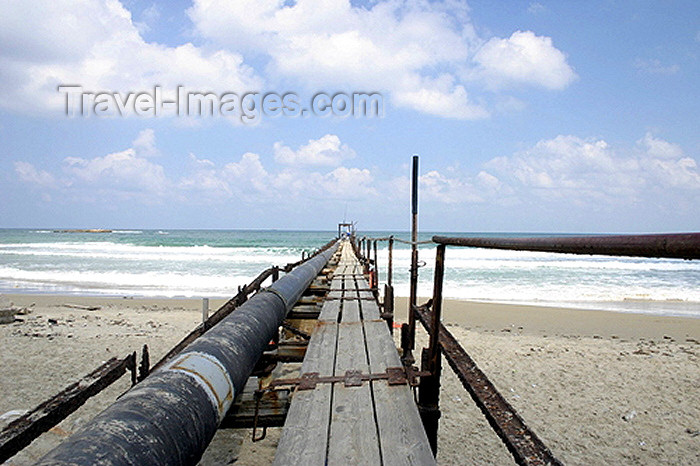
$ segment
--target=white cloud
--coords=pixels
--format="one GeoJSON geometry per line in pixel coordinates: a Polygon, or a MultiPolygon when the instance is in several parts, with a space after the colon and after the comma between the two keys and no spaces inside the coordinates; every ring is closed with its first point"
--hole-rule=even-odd
{"type": "Polygon", "coordinates": [[[310,140],[307,144],[302,146],[296,151],[285,145],[280,142],[275,143],[273,148],[276,162],[287,165],[320,165],[333,166],[338,165],[344,160],[355,157],[355,152],[346,145],[341,143],[339,136],[328,134],[316,140],[310,140]]]}
{"type": "Polygon", "coordinates": [[[264,192],[268,186],[268,173],[260,161],[259,155],[252,153],[246,153],[242,155],[240,162],[235,162],[227,164],[224,169],[224,173],[233,180],[244,183],[252,187],[259,192],[264,192]]]}
{"type": "MultiPolygon", "coordinates": [[[[647,134],[634,147],[613,148],[605,140],[593,138],[585,139],[570,134],[540,141],[531,148],[508,156],[498,157],[489,161],[476,173],[463,172],[459,168],[433,169],[419,177],[421,202],[449,209],[480,205],[490,208],[507,209],[508,215],[526,216],[533,211],[540,217],[543,211],[560,216],[584,216],[593,211],[604,211],[613,216],[622,215],[632,206],[644,206],[643,208],[669,209],[675,212],[696,212],[700,201],[700,170],[695,159],[686,155],[678,145],[647,134]]],[[[404,201],[409,195],[410,180],[403,176],[392,179],[377,187],[383,198],[393,201],[404,201]]],[[[637,223],[643,228],[643,218],[637,223]]]]}
{"type": "Polygon", "coordinates": [[[109,154],[105,156],[88,159],[77,157],[67,157],[64,161],[64,171],[74,179],[102,189],[110,189],[128,192],[141,192],[151,194],[163,194],[169,188],[169,182],[161,165],[150,162],[147,158],[159,153],[155,143],[155,134],[152,129],[148,128],[139,132],[131,147],[125,150],[109,154]]]}
{"type": "Polygon", "coordinates": [[[476,73],[493,85],[500,86],[522,83],[544,87],[550,89],[563,89],[574,81],[576,74],[566,61],[566,55],[553,46],[552,38],[536,35],[530,31],[516,31],[508,39],[494,38],[485,43],[474,57],[474,61],[480,66],[476,73]]]}
{"type": "Polygon", "coordinates": [[[178,184],[178,189],[187,193],[187,197],[192,198],[191,194],[193,191],[199,200],[206,201],[217,198],[224,199],[230,198],[233,194],[229,180],[220,175],[222,174],[212,167],[207,168],[201,167],[192,173],[181,179],[178,184]]]}
{"type": "Polygon", "coordinates": [[[156,4],[151,4],[150,6],[144,9],[141,13],[140,17],[141,21],[134,23],[136,27],[141,34],[148,32],[152,29],[152,25],[158,21],[161,17],[161,13],[160,10],[156,4]]]}
{"type": "Polygon", "coordinates": [[[654,177],[655,181],[662,186],[690,190],[700,190],[700,174],[696,160],[690,157],[685,156],[680,146],[654,137],[648,132],[643,139],[638,141],[638,145],[643,148],[644,154],[640,161],[641,164],[650,175],[654,177]]]}
{"type": "MultiPolygon", "coordinates": [[[[367,89],[389,93],[394,105],[448,118],[475,119],[487,117],[490,113],[481,105],[468,96],[467,84],[473,84],[474,71],[470,61],[482,43],[469,19],[467,6],[454,2],[387,1],[354,7],[349,0],[299,0],[292,4],[275,0],[227,2],[223,0],[196,0],[189,13],[200,35],[218,46],[235,47],[270,59],[268,70],[282,79],[295,78],[306,86],[367,89]],[[467,76],[466,82],[460,82],[460,76],[467,76]]],[[[561,89],[570,83],[574,75],[561,52],[552,46],[550,39],[525,32],[504,40],[510,51],[497,57],[487,49],[482,52],[482,71],[508,82],[522,81],[550,88],[561,89]],[[502,61],[516,59],[521,70],[515,72],[502,61]]]]}
{"type": "Polygon", "coordinates": [[[489,113],[484,107],[470,103],[465,88],[461,85],[454,85],[452,76],[444,75],[435,80],[427,79],[422,80],[424,84],[413,90],[403,90],[395,92],[395,103],[402,106],[415,109],[433,115],[458,119],[476,119],[488,117],[489,113]]]}
{"type": "Polygon", "coordinates": [[[31,163],[24,161],[14,162],[15,171],[22,181],[36,187],[56,192],[73,199],[81,199],[88,202],[105,202],[108,206],[113,200],[136,199],[148,204],[161,201],[171,191],[172,185],[161,165],[152,162],[145,157],[158,152],[155,146],[155,135],[148,129],[140,132],[131,148],[92,158],[76,157],[67,157],[63,160],[61,173],[53,173],[37,168],[31,163]]]}
{"type": "Polygon", "coordinates": [[[385,93],[395,106],[446,118],[479,119],[490,115],[480,98],[473,97],[489,87],[481,78],[501,85],[523,83],[554,89],[564,89],[575,77],[563,53],[553,46],[550,38],[519,31],[507,39],[493,38],[487,42],[478,36],[464,4],[452,1],[388,0],[355,7],[349,0],[299,0],[293,3],[276,0],[196,0],[188,12],[203,46],[187,43],[173,47],[145,41],[141,34],[161,15],[155,4],[140,12],[140,23],[134,21],[129,11],[117,0],[55,0],[50,2],[10,0],[0,7],[0,106],[19,112],[61,115],[66,96],[56,91],[59,84],[82,85],[86,91],[133,92],[152,90],[155,85],[163,87],[165,99],[172,98],[178,84],[193,90],[242,93],[263,90],[263,73],[269,83],[295,84],[307,91],[331,88],[331,92],[353,90],[385,93]],[[244,52],[259,67],[257,71],[243,61],[244,52]]]}
{"type": "Polygon", "coordinates": [[[650,133],[646,133],[646,135],[641,139],[637,141],[637,144],[642,147],[649,156],[653,158],[664,159],[677,159],[683,157],[683,151],[681,147],[677,145],[655,137],[650,133]]]}
{"type": "Polygon", "coordinates": [[[676,74],[680,70],[680,66],[676,64],[666,65],[662,64],[660,60],[656,59],[637,59],[634,63],[634,67],[640,71],[645,72],[650,74],[669,75],[676,74]]]}
{"type": "Polygon", "coordinates": [[[157,155],[159,153],[156,147],[155,140],[155,134],[153,130],[148,128],[141,131],[136,138],[133,143],[133,147],[136,154],[142,157],[151,157],[157,155]]]}
{"type": "Polygon", "coordinates": [[[220,168],[208,160],[199,159],[190,153],[190,158],[194,163],[195,168],[194,172],[182,178],[178,184],[179,188],[191,192],[197,192],[205,199],[224,198],[253,203],[271,203],[277,205],[299,205],[312,200],[316,202],[337,199],[351,200],[375,196],[377,192],[374,186],[374,179],[369,169],[338,166],[342,161],[355,156],[355,152],[341,141],[336,135],[326,135],[318,139],[312,140],[295,151],[277,142],[273,147],[276,162],[282,166],[268,169],[263,165],[260,155],[248,152],[242,155],[240,160],[229,163],[220,168]],[[330,171],[319,171],[317,167],[330,166],[337,166],[330,171]]]}
{"type": "Polygon", "coordinates": [[[470,181],[457,177],[449,177],[434,170],[420,176],[419,181],[419,189],[421,197],[427,202],[436,202],[444,204],[453,204],[479,202],[484,201],[470,181]]]}
{"type": "Polygon", "coordinates": [[[67,157],[64,161],[66,165],[64,170],[77,179],[101,189],[105,187],[128,192],[134,190],[156,194],[163,191],[167,188],[168,182],[164,173],[163,167],[138,156],[135,149],[131,148],[124,151],[112,153],[105,156],[91,159],[85,159],[77,157],[67,157]]]}
{"type": "MultiPolygon", "coordinates": [[[[648,133],[632,147],[613,147],[602,139],[563,135],[540,141],[528,149],[511,155],[493,159],[474,172],[464,172],[459,166],[430,170],[420,176],[421,201],[434,207],[458,212],[466,205],[487,208],[509,209],[510,215],[527,216],[532,210],[570,217],[584,216],[594,211],[616,216],[632,206],[672,211],[677,215],[692,215],[700,204],[700,173],[696,159],[687,155],[680,146],[648,133]]],[[[114,200],[126,200],[144,204],[163,203],[166,199],[179,205],[235,206],[238,210],[261,206],[298,211],[309,205],[322,206],[337,205],[338,201],[362,201],[361,205],[391,211],[393,206],[408,199],[409,178],[377,175],[367,167],[315,165],[299,163],[306,150],[317,157],[314,147],[329,147],[355,153],[334,135],[323,136],[293,151],[292,164],[265,164],[270,155],[278,155],[281,145],[272,146],[267,158],[247,151],[232,161],[217,162],[188,153],[189,165],[183,172],[170,173],[136,150],[137,143],[146,140],[156,152],[155,133],[142,130],[130,148],[97,157],[69,157],[64,160],[62,173],[54,173],[24,161],[15,162],[14,167],[19,180],[56,199],[112,204],[114,200]]],[[[342,163],[346,160],[338,155],[333,164],[342,163]]]]}
{"type": "Polygon", "coordinates": [[[546,11],[546,7],[539,2],[534,2],[530,3],[527,9],[527,12],[531,14],[537,14],[541,12],[546,11]]]}
{"type": "Polygon", "coordinates": [[[0,105],[16,111],[39,113],[54,112],[58,117],[66,99],[56,90],[59,84],[81,85],[88,91],[132,92],[152,90],[155,85],[160,85],[167,91],[180,85],[207,90],[258,90],[263,83],[251,68],[243,64],[243,59],[238,53],[222,50],[206,51],[189,43],[174,48],[144,41],[127,10],[116,0],[56,0],[51,2],[15,1],[3,2],[0,18],[0,105]]]}
{"type": "Polygon", "coordinates": [[[38,170],[30,163],[21,161],[17,161],[14,165],[16,172],[20,178],[20,180],[32,187],[49,188],[53,188],[58,186],[58,183],[55,177],[49,173],[43,170],[38,170]]]}
{"type": "Polygon", "coordinates": [[[339,199],[359,199],[374,196],[377,190],[372,186],[374,180],[369,169],[338,167],[323,177],[322,183],[325,191],[334,198],[339,199]]]}
{"type": "Polygon", "coordinates": [[[543,201],[561,200],[575,204],[625,204],[639,202],[644,199],[673,205],[673,199],[700,195],[700,174],[695,160],[684,155],[679,146],[647,134],[638,144],[639,150],[615,151],[604,140],[598,139],[585,140],[578,137],[561,135],[549,140],[542,140],[530,149],[507,157],[498,157],[485,164],[487,172],[497,173],[502,182],[507,183],[525,199],[538,198],[543,201]]]}

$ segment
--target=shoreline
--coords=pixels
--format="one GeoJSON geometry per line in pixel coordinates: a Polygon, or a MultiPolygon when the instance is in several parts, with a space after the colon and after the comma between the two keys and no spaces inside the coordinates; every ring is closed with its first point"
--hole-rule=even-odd
{"type": "MultiPolygon", "coordinates": [[[[447,324],[454,324],[476,331],[499,332],[529,335],[571,335],[618,339],[670,339],[682,341],[687,339],[700,340],[700,317],[665,315],[637,312],[601,310],[539,305],[473,301],[445,298],[443,306],[443,321],[447,324]]],[[[42,293],[10,293],[0,295],[19,307],[29,307],[33,302],[37,307],[48,306],[60,307],[66,304],[76,303],[80,305],[112,307],[135,305],[150,308],[168,308],[202,313],[202,298],[176,297],[103,296],[42,293]]],[[[407,297],[395,297],[395,321],[407,322],[407,297]]],[[[210,315],[222,306],[230,298],[209,298],[209,311],[210,315]]],[[[427,302],[428,298],[418,298],[419,303],[427,302]]]]}

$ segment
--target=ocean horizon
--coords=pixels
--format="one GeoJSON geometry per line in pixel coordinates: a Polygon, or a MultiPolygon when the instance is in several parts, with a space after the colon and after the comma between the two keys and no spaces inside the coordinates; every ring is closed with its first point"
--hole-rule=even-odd
{"type": "MultiPolygon", "coordinates": [[[[116,229],[99,232],[68,232],[63,228],[0,229],[0,293],[44,293],[97,296],[227,298],[236,294],[239,286],[248,283],[265,268],[295,262],[336,236],[338,231],[261,230],[116,229]]],[[[700,317],[700,262],[679,260],[579,255],[450,247],[447,251],[444,296],[451,299],[684,316],[700,317]]],[[[396,296],[408,296],[410,245],[395,242],[393,275],[396,296]]],[[[435,247],[434,243],[419,246],[419,259],[426,264],[420,268],[419,296],[431,296],[435,247]]],[[[420,232],[419,241],[429,240],[434,235],[507,237],[561,235],[556,233],[528,233],[420,232]]],[[[385,283],[388,259],[387,241],[377,243],[381,284],[385,283]]],[[[360,231],[357,236],[410,238],[408,231],[360,231]]]]}

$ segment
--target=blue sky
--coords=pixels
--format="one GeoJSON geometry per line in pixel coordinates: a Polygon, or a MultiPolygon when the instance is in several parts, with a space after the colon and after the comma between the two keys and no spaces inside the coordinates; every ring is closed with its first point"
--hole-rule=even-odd
{"type": "Polygon", "coordinates": [[[362,230],[409,228],[409,167],[411,154],[421,155],[421,229],[435,231],[602,232],[700,231],[700,152],[699,109],[700,4],[696,1],[470,2],[299,0],[213,1],[59,0],[50,2],[4,1],[0,12],[0,227],[227,228],[331,229],[347,214],[362,230]],[[81,85],[86,91],[128,94],[146,92],[160,85],[166,94],[180,85],[199,92],[296,93],[304,103],[316,93],[379,92],[383,97],[383,117],[263,117],[253,125],[232,117],[106,115],[66,116],[60,84],[81,85]]]}

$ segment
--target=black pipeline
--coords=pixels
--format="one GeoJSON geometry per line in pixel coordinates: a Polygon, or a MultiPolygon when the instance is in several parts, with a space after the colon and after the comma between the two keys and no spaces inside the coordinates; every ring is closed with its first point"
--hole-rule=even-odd
{"type": "Polygon", "coordinates": [[[289,310],[298,300],[337,249],[337,244],[303,264],[254,296],[214,327],[96,417],[82,430],[72,436],[39,461],[39,465],[192,465],[197,463],[211,440],[237,393],[242,390],[254,366],[266,346],[274,336],[289,310]]]}

